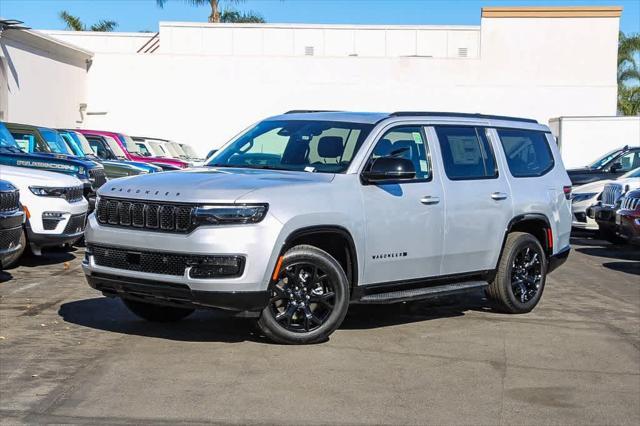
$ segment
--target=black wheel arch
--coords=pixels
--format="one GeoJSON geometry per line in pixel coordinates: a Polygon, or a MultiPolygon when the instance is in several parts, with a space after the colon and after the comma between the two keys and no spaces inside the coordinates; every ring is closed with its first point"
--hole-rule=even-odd
{"type": "Polygon", "coordinates": [[[280,253],[281,256],[288,250],[293,247],[300,244],[308,244],[319,248],[325,251],[331,255],[339,262],[348,278],[351,289],[356,288],[358,281],[358,261],[357,252],[354,240],[351,234],[346,228],[336,225],[319,225],[315,226],[304,227],[291,232],[286,238],[280,253]]]}
{"type": "Polygon", "coordinates": [[[525,232],[531,234],[538,239],[544,250],[548,259],[553,254],[553,246],[548,242],[547,230],[552,229],[549,219],[545,214],[539,213],[527,213],[516,216],[510,220],[506,228],[500,251],[500,254],[497,263],[502,256],[508,235],[512,232],[525,232]]]}

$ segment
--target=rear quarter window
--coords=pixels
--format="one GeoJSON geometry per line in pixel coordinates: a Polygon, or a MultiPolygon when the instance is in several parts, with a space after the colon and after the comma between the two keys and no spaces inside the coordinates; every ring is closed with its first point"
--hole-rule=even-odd
{"type": "Polygon", "coordinates": [[[510,172],[515,177],[535,177],[544,175],[554,167],[554,161],[545,132],[514,129],[496,129],[505,154],[510,172]]]}

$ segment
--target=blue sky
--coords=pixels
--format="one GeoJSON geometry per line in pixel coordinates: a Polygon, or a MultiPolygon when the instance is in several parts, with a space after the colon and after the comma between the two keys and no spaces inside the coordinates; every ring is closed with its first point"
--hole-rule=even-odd
{"type": "MultiPolygon", "coordinates": [[[[620,0],[616,1],[602,0],[525,1],[467,0],[446,1],[440,0],[248,0],[238,5],[231,5],[237,9],[258,11],[269,23],[344,23],[367,24],[421,24],[444,25],[478,25],[480,21],[480,10],[482,6],[529,5],[621,5],[624,9],[620,28],[627,33],[640,31],[640,0],[620,0]]],[[[88,25],[103,18],[118,21],[120,31],[157,30],[159,21],[206,21],[209,11],[208,7],[194,7],[181,0],[169,0],[163,9],[156,7],[155,0],[0,0],[0,17],[24,20],[30,27],[38,29],[64,29],[63,25],[58,18],[58,11],[65,10],[78,16],[88,25]]],[[[223,7],[230,5],[226,2],[223,7]]]]}

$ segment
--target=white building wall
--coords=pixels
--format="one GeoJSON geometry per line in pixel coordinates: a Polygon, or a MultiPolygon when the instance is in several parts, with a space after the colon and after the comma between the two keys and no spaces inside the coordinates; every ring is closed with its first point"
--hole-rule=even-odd
{"type": "Polygon", "coordinates": [[[84,126],[120,130],[128,133],[170,138],[192,144],[202,153],[219,146],[239,131],[258,119],[292,109],[331,109],[372,111],[431,110],[491,113],[532,117],[546,124],[551,117],[566,115],[616,115],[616,62],[618,18],[483,18],[480,28],[437,27],[303,26],[237,26],[204,24],[162,23],[160,30],[160,47],[155,54],[96,54],[89,76],[89,111],[106,114],[88,116],[84,126]],[[307,46],[313,46],[313,56],[305,56],[307,46]],[[461,48],[466,48],[466,58],[459,57],[461,48]]]}
{"type": "Polygon", "coordinates": [[[92,57],[91,53],[29,31],[5,30],[0,37],[0,58],[1,64],[0,77],[3,81],[0,85],[0,107],[4,121],[30,123],[46,126],[73,127],[81,120],[80,103],[87,103],[87,61],[92,57]]]}
{"type": "Polygon", "coordinates": [[[122,32],[108,32],[74,31],[44,30],[39,32],[64,42],[72,44],[86,50],[96,53],[135,53],[149,41],[156,33],[122,32]]]}

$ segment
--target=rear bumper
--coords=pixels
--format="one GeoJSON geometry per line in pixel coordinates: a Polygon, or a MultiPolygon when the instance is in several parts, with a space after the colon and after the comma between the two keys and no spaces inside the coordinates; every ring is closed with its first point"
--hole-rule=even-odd
{"type": "Polygon", "coordinates": [[[566,262],[570,253],[571,247],[567,246],[549,257],[548,261],[547,274],[552,272],[566,262]]]}
{"type": "Polygon", "coordinates": [[[267,291],[246,292],[221,292],[192,290],[187,285],[148,280],[94,272],[86,276],[89,285],[109,297],[118,297],[161,305],[201,309],[206,308],[221,309],[240,312],[245,311],[260,311],[267,305],[269,296],[267,291]]]}

